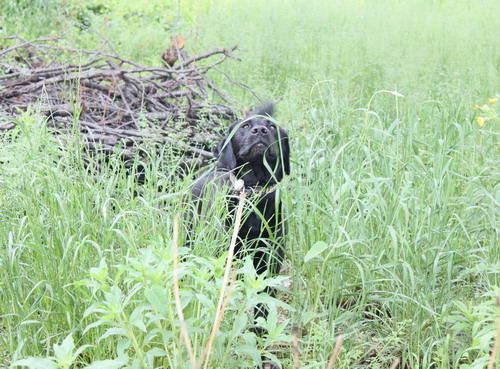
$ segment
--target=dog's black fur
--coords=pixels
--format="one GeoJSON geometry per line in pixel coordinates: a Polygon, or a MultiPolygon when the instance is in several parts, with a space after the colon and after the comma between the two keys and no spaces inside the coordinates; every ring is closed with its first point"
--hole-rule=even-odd
{"type": "MultiPolygon", "coordinates": [[[[214,151],[218,163],[211,173],[205,173],[193,186],[193,197],[199,201],[210,201],[209,184],[212,191],[224,188],[231,188],[235,179],[243,180],[245,188],[250,190],[250,198],[257,210],[250,213],[244,220],[238,233],[239,239],[236,249],[237,256],[249,253],[253,254],[254,267],[259,274],[268,270],[271,275],[278,273],[282,263],[284,251],[282,206],[273,187],[286,175],[290,174],[290,152],[288,135],[284,129],[278,127],[269,119],[274,111],[274,105],[268,105],[242,121],[233,124],[229,129],[228,135],[219,142],[214,151]]],[[[256,318],[260,316],[267,317],[267,312],[263,307],[259,307],[256,312],[256,318]]],[[[234,208],[238,201],[236,196],[230,205],[234,208]]]]}

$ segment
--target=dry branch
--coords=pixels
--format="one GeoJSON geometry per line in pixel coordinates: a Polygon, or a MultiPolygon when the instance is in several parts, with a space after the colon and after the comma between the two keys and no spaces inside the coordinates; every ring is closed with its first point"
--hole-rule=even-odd
{"type": "Polygon", "coordinates": [[[189,161],[194,158],[211,159],[210,147],[225,125],[224,120],[234,120],[236,115],[233,107],[237,104],[206,75],[210,71],[228,77],[215,66],[229,59],[241,60],[232,53],[237,50],[236,46],[230,49],[219,48],[190,58],[184,50],[179,50],[180,60],[173,66],[146,67],[117,55],[103,51],[107,43],[94,50],[79,50],[68,47],[60,40],[46,38],[30,41],[12,35],[8,40],[18,42],[0,51],[0,133],[16,128],[16,117],[31,106],[39,113],[47,116],[49,128],[58,128],[54,132],[59,135],[71,132],[76,116],[80,130],[80,136],[86,140],[85,145],[95,151],[102,147],[102,152],[113,152],[120,144],[127,149],[123,157],[130,159],[138,145],[145,143],[169,144],[189,161]]]}

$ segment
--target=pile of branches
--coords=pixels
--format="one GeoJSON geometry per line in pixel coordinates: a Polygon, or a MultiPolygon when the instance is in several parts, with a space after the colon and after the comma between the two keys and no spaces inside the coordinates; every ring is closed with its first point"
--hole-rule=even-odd
{"type": "Polygon", "coordinates": [[[157,67],[146,67],[104,50],[110,46],[104,42],[98,49],[90,51],[70,48],[58,39],[39,39],[30,41],[14,36],[10,38],[13,45],[0,50],[0,132],[15,129],[17,116],[30,107],[47,116],[49,127],[62,138],[74,129],[75,121],[85,145],[93,152],[115,153],[120,146],[123,158],[129,159],[134,157],[136,149],[144,143],[170,144],[186,162],[203,161],[212,157],[210,148],[220,135],[228,120],[234,120],[236,114],[232,107],[238,106],[207,76],[207,72],[221,73],[228,78],[217,66],[229,58],[241,60],[232,53],[238,48],[224,49],[220,48],[190,58],[176,38],[172,38],[172,45],[163,53],[164,64],[157,67]]]}

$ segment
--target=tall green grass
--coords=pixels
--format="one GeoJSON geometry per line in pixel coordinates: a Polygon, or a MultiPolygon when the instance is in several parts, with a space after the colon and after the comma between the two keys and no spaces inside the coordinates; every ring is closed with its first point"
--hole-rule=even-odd
{"type": "MultiPolygon", "coordinates": [[[[500,270],[499,231],[500,173],[498,121],[478,126],[473,106],[500,92],[499,3],[495,1],[300,1],[238,1],[210,1],[198,9],[188,3],[182,9],[178,30],[185,33],[190,54],[212,47],[240,45],[243,62],[230,61],[222,67],[230,76],[255,88],[262,98],[282,98],[276,118],[290,131],[293,175],[279,186],[288,224],[286,261],[283,274],[289,276],[292,284],[278,296],[290,306],[278,310],[287,324],[275,339],[289,340],[292,325],[299,325],[302,368],[324,368],[339,333],[346,337],[336,368],[386,368],[399,356],[403,366],[414,368],[484,368],[493,341],[500,270]]],[[[98,339],[105,331],[103,327],[81,334],[92,321],[92,314],[83,319],[85,310],[104,297],[75,282],[89,279],[89,271],[104,260],[109,267],[110,278],[123,287],[134,274],[125,268],[149,251],[170,253],[172,215],[182,209],[192,173],[182,179],[175,175],[178,165],[167,147],[159,159],[152,154],[147,184],[139,187],[115,157],[102,169],[87,171],[80,161],[78,144],[64,150],[45,131],[42,119],[29,113],[19,120],[21,133],[15,137],[3,137],[0,152],[0,314],[4,328],[0,330],[0,357],[4,364],[24,357],[53,355],[52,347],[72,332],[78,345],[93,344],[81,361],[112,359],[117,355],[118,338],[98,339]]],[[[145,10],[143,21],[158,32],[136,30],[123,44],[126,4],[116,1],[110,10],[106,37],[125,55],[153,64],[174,28],[161,29],[164,19],[174,19],[172,5],[158,5],[159,20],[145,10]],[[148,38],[155,47],[138,49],[148,38]]],[[[292,349],[277,349],[273,340],[255,341],[245,330],[251,323],[250,318],[231,344],[222,334],[217,359],[251,364],[259,359],[248,347],[275,352],[285,367],[293,367],[292,349]]],[[[195,263],[212,262],[211,272],[216,274],[221,262],[216,253],[230,241],[221,231],[225,215],[222,209],[209,224],[193,229],[195,263]]],[[[203,316],[214,312],[209,306],[185,296],[193,337],[199,351],[210,330],[203,316]]],[[[177,368],[187,356],[174,321],[170,364],[177,368]]],[[[91,47],[101,41],[93,34],[73,29],[65,36],[82,47],[91,47]]],[[[217,82],[244,104],[255,104],[255,97],[221,78],[217,82]]],[[[229,309],[221,332],[228,332],[245,322],[241,310],[229,309]]],[[[217,281],[207,279],[204,296],[216,299],[217,281]]],[[[186,296],[200,285],[187,278],[184,285],[186,296]]],[[[242,284],[234,302],[242,301],[244,288],[258,283],[242,284]]],[[[96,15],[93,24],[100,30],[105,15],[96,15]]]]}

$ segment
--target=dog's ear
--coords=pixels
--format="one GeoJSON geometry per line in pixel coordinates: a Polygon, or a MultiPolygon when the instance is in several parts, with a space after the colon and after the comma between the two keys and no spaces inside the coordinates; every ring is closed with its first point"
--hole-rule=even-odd
{"type": "Polygon", "coordinates": [[[273,103],[269,103],[261,107],[256,113],[255,111],[254,115],[269,116],[269,117],[273,116],[273,115],[275,111],[275,104],[273,103]]]}
{"type": "Polygon", "coordinates": [[[281,150],[280,151],[280,157],[277,159],[281,161],[281,162],[284,167],[284,171],[286,175],[290,175],[290,151],[289,140],[288,135],[284,129],[280,128],[279,131],[279,138],[280,142],[279,142],[281,150]]]}
{"type": "Polygon", "coordinates": [[[236,168],[236,158],[234,154],[232,145],[231,141],[228,137],[224,137],[217,145],[214,150],[214,156],[218,159],[217,168],[232,170],[236,168]]]}

